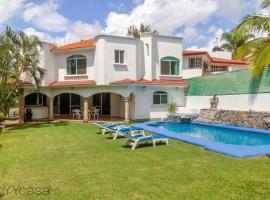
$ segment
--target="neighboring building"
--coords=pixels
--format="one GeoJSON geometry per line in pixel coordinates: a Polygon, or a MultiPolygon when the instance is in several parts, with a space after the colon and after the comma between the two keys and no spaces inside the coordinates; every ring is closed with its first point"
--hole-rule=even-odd
{"type": "Polygon", "coordinates": [[[232,71],[242,69],[246,69],[248,65],[246,62],[242,61],[232,60],[231,57],[232,57],[230,52],[227,52],[217,51],[209,53],[205,51],[201,51],[185,50],[187,51],[183,51],[183,64],[182,75],[184,79],[202,76],[212,74],[229,71],[232,71]]]}
{"type": "Polygon", "coordinates": [[[40,89],[37,93],[31,85],[32,81],[26,73],[22,75],[22,79],[25,85],[19,96],[20,120],[23,121],[24,111],[24,107],[30,107],[33,111],[33,119],[48,118],[52,119],[57,116],[70,117],[73,108],[78,108],[84,111],[84,120],[88,119],[88,110],[92,107],[100,108],[100,115],[125,118],[125,121],[139,119],[160,118],[167,115],[167,103],[176,101],[178,109],[185,106],[185,89],[188,85],[186,81],[182,79],[182,38],[178,37],[171,37],[159,35],[155,33],[144,33],[140,39],[128,37],[105,35],[98,35],[92,40],[85,40],[75,43],[58,47],[50,43],[44,42],[41,52],[42,56],[41,66],[46,70],[40,89]]]}

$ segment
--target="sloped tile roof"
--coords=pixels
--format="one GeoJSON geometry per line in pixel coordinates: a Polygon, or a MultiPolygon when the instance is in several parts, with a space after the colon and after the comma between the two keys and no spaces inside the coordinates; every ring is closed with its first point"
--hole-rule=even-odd
{"type": "Polygon", "coordinates": [[[83,48],[95,46],[95,41],[91,39],[87,39],[89,40],[82,40],[82,41],[69,44],[57,47],[52,49],[52,51],[56,51],[54,52],[65,50],[72,49],[83,48]]]}
{"type": "Polygon", "coordinates": [[[111,84],[129,84],[146,85],[159,85],[176,86],[187,86],[188,84],[189,83],[184,80],[151,80],[153,81],[147,80],[142,79],[137,81],[136,81],[128,79],[124,79],[122,80],[111,82],[111,84]]]}
{"type": "Polygon", "coordinates": [[[233,60],[229,59],[225,59],[221,58],[211,57],[208,52],[204,51],[188,50],[184,50],[183,52],[183,56],[189,56],[200,55],[204,55],[209,59],[211,63],[227,64],[238,65],[247,65],[249,64],[245,61],[233,60]]]}
{"type": "Polygon", "coordinates": [[[93,80],[82,80],[78,81],[57,81],[49,84],[50,87],[57,87],[72,86],[70,87],[75,86],[90,85],[96,85],[96,82],[93,80]]]}

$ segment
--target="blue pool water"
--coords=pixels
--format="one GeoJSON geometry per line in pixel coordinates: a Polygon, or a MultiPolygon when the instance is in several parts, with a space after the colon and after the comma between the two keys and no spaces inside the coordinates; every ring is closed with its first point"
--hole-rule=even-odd
{"type": "Polygon", "coordinates": [[[270,145],[270,134],[262,134],[260,133],[243,131],[217,127],[198,124],[188,123],[182,123],[162,122],[151,124],[147,125],[164,130],[170,131],[179,134],[183,134],[198,138],[204,139],[209,141],[223,143],[223,144],[242,145],[251,146],[266,145],[270,145]]]}

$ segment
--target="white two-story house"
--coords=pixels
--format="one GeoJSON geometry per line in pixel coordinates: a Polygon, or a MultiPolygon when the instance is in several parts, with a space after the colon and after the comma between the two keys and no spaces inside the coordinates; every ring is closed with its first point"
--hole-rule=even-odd
{"type": "Polygon", "coordinates": [[[176,103],[178,109],[185,107],[185,90],[189,84],[182,78],[189,78],[224,71],[247,68],[247,63],[240,61],[236,61],[226,58],[220,54],[218,58],[206,52],[198,51],[182,51],[182,38],[178,37],[163,36],[156,33],[143,33],[140,39],[129,37],[106,35],[99,35],[94,38],[58,47],[52,43],[43,42],[41,53],[41,66],[45,71],[39,91],[34,90],[33,81],[27,73],[22,74],[23,88],[20,92],[19,101],[19,111],[20,121],[23,123],[25,108],[31,108],[33,112],[33,119],[39,119],[70,118],[74,109],[78,109],[82,111],[84,120],[88,120],[89,116],[89,110],[95,109],[99,110],[99,115],[107,117],[116,117],[123,118],[127,121],[141,119],[161,118],[166,116],[168,104],[172,102],[176,103]]]}
{"type": "Polygon", "coordinates": [[[24,110],[29,107],[33,110],[33,119],[47,118],[51,119],[59,117],[70,117],[72,110],[76,108],[82,110],[84,114],[84,120],[88,120],[88,111],[93,108],[98,108],[101,116],[107,116],[124,118],[126,121],[140,119],[160,118],[166,115],[168,103],[175,102],[178,108],[185,106],[185,89],[188,85],[186,81],[182,79],[182,38],[165,36],[154,33],[146,33],[141,35],[140,39],[126,37],[107,35],[98,35],[94,39],[84,40],[79,42],[58,47],[50,43],[44,42],[41,51],[42,57],[41,66],[46,71],[41,84],[39,91],[35,91],[30,78],[27,73],[22,75],[24,85],[19,98],[19,109],[21,123],[23,120],[24,110]]]}

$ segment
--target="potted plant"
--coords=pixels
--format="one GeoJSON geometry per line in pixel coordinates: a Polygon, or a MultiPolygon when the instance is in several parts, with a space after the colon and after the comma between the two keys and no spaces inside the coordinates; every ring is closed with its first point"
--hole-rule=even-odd
{"type": "Polygon", "coordinates": [[[172,114],[176,112],[176,106],[177,108],[176,103],[172,102],[168,104],[168,110],[169,114],[172,114]]]}

